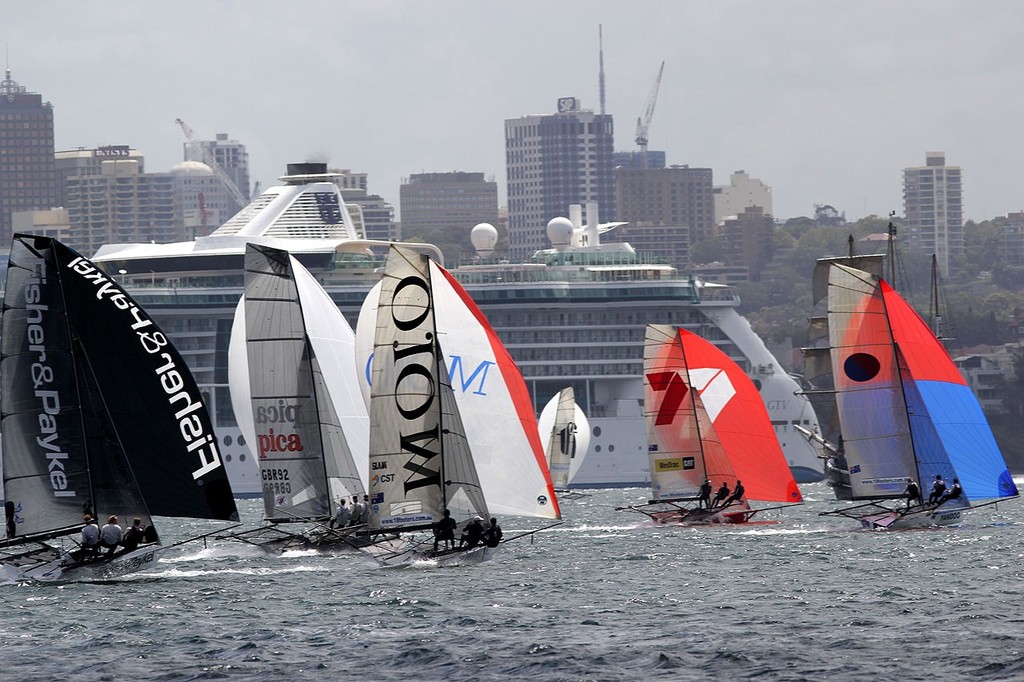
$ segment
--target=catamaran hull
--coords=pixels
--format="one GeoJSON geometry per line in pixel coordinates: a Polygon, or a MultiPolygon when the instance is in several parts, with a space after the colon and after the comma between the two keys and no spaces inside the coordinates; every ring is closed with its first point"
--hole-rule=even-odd
{"type": "Polygon", "coordinates": [[[6,577],[10,580],[19,582],[32,580],[46,582],[59,581],[87,581],[112,579],[150,568],[156,563],[159,554],[163,553],[167,548],[158,546],[149,546],[109,559],[101,558],[85,562],[75,562],[68,553],[55,551],[54,560],[27,565],[3,564],[6,577]]]}

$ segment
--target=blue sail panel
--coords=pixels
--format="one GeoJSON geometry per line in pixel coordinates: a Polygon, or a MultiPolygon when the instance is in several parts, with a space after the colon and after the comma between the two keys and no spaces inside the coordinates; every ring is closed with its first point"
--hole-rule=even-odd
{"type": "Polygon", "coordinates": [[[968,386],[940,381],[917,381],[916,386],[927,414],[934,426],[934,431],[946,452],[953,469],[969,499],[976,501],[1018,495],[1017,488],[1012,479],[986,419],[976,398],[968,386]]]}
{"type": "Polygon", "coordinates": [[[951,461],[947,446],[929,411],[917,382],[910,377],[908,372],[903,373],[903,386],[917,465],[919,481],[924,492],[929,492],[936,475],[940,475],[946,482],[950,486],[953,478],[958,476],[951,461]]]}

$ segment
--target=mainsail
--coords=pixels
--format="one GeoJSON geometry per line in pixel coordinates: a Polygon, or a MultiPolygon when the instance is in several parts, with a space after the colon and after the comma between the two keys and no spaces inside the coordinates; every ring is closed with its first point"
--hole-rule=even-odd
{"type": "Polygon", "coordinates": [[[426,256],[397,247],[390,248],[377,306],[370,416],[370,531],[405,531],[428,528],[440,520],[447,508],[457,520],[488,513],[449,378],[449,374],[438,345],[433,274],[426,256]]]}
{"type": "Polygon", "coordinates": [[[794,503],[802,501],[801,495],[787,464],[756,386],[738,366],[713,344],[686,330],[663,325],[648,325],[645,341],[645,414],[648,430],[654,499],[692,498],[697,496],[701,484],[706,477],[716,484],[727,481],[732,488],[737,479],[742,480],[748,499],[794,503]]]}
{"type": "Polygon", "coordinates": [[[237,513],[211,422],[199,391],[183,359],[152,319],[118,284],[83,257],[54,239],[20,234],[14,237],[6,283],[0,375],[5,498],[14,504],[18,536],[54,534],[79,528],[84,510],[100,515],[141,516],[147,524],[151,515],[237,520],[237,513]]]}
{"type": "Polygon", "coordinates": [[[246,286],[243,319],[246,342],[244,359],[235,348],[234,362],[245,361],[253,431],[249,439],[259,458],[264,490],[265,517],[274,521],[313,519],[332,514],[339,498],[363,493],[366,474],[365,455],[368,445],[368,419],[361,399],[350,378],[353,373],[353,334],[334,303],[303,266],[285,251],[248,243],[246,250],[246,286]]]}

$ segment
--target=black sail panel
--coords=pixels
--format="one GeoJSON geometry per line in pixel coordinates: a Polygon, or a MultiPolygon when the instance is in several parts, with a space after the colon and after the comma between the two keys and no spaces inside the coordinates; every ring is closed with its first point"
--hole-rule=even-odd
{"type": "Polygon", "coordinates": [[[69,325],[89,360],[90,370],[150,512],[158,516],[237,519],[237,512],[210,418],[198,388],[184,360],[153,320],[121,287],[88,260],[58,242],[53,242],[63,282],[69,325]]]}
{"type": "Polygon", "coordinates": [[[55,266],[51,239],[16,238],[12,245],[4,298],[2,349],[0,355],[0,425],[3,441],[5,499],[13,504],[18,536],[31,535],[81,524],[83,511],[91,505],[92,497],[71,343],[58,271],[55,266]]]}

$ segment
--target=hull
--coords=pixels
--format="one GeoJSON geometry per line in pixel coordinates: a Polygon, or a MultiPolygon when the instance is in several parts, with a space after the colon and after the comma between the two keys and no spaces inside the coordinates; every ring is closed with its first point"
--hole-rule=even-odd
{"type": "Polygon", "coordinates": [[[83,562],[75,562],[67,552],[53,548],[53,559],[30,564],[18,564],[4,563],[3,567],[6,577],[13,581],[24,581],[31,580],[47,582],[62,581],[83,581],[108,580],[150,568],[156,563],[159,554],[163,553],[167,548],[153,545],[139,548],[129,553],[116,556],[112,559],[101,558],[83,562]]]}
{"type": "Polygon", "coordinates": [[[452,567],[476,564],[491,559],[499,549],[481,545],[471,549],[444,551],[434,554],[432,542],[421,542],[404,537],[375,540],[369,544],[359,548],[365,555],[373,559],[379,566],[392,568],[408,566],[417,563],[430,562],[442,567],[452,567]]]}
{"type": "Polygon", "coordinates": [[[747,523],[757,510],[744,509],[746,510],[699,510],[655,512],[651,514],[652,519],[658,524],[690,526],[699,526],[721,524],[738,524],[747,523]]]}
{"type": "Polygon", "coordinates": [[[963,513],[967,510],[966,506],[946,509],[924,510],[918,512],[904,513],[897,511],[860,517],[860,521],[864,529],[879,530],[922,529],[955,524],[961,522],[963,513]]]}

